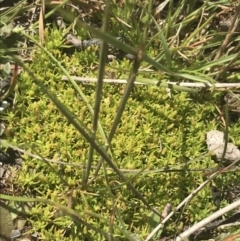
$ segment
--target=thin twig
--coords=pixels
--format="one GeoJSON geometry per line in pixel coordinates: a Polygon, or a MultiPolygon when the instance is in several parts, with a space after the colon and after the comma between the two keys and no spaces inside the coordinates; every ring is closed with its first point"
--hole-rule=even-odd
{"type": "Polygon", "coordinates": [[[227,227],[240,226],[240,222],[231,222],[233,223],[224,224],[219,226],[218,229],[225,229],[227,227]]]}
{"type": "Polygon", "coordinates": [[[195,232],[207,224],[213,221],[219,217],[220,217],[230,211],[234,209],[235,209],[240,206],[240,199],[234,202],[235,203],[230,204],[214,213],[208,217],[204,219],[187,230],[181,234],[176,238],[176,241],[180,241],[183,240],[188,237],[193,233],[195,232]]]}
{"type": "MultiPolygon", "coordinates": [[[[164,85],[174,85],[182,87],[202,88],[209,88],[222,89],[220,88],[231,89],[240,88],[240,83],[218,83],[214,84],[208,83],[203,83],[183,82],[165,82],[164,85]]],[[[71,76],[74,81],[81,83],[79,82],[86,83],[95,83],[97,82],[97,78],[71,76]]],[[[104,84],[105,83],[116,84],[127,84],[127,80],[123,79],[103,79],[104,84]]],[[[135,81],[134,84],[139,85],[155,85],[160,81],[156,80],[152,80],[151,82],[146,83],[138,81],[135,81]]],[[[63,81],[68,81],[68,77],[64,76],[62,78],[63,81]]]]}

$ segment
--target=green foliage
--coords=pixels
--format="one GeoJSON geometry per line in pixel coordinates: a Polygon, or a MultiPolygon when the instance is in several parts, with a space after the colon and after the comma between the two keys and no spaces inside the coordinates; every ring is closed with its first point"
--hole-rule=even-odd
{"type": "MultiPolygon", "coordinates": [[[[205,132],[216,127],[213,121],[214,106],[208,103],[201,104],[193,102],[187,93],[177,93],[169,97],[165,89],[160,89],[156,87],[141,86],[136,87],[129,100],[120,125],[112,142],[112,150],[116,164],[123,169],[158,169],[168,166],[182,165],[186,168],[208,167],[211,162],[209,158],[199,159],[190,164],[186,164],[191,159],[197,158],[206,153],[205,140],[205,132]]],[[[22,186],[27,193],[34,191],[39,196],[68,205],[69,190],[73,191],[72,207],[84,216],[87,222],[108,231],[106,224],[90,214],[86,216],[86,210],[98,214],[107,219],[110,217],[113,204],[118,211],[125,225],[131,228],[132,233],[138,230],[140,236],[144,237],[148,234],[140,230],[146,230],[145,218],[147,211],[122,183],[118,181],[112,171],[108,171],[109,176],[107,184],[102,171],[92,185],[88,186],[87,192],[81,190],[81,176],[84,169],[54,164],[51,165],[24,155],[25,161],[23,169],[18,178],[18,185],[22,186]]],[[[88,144],[67,121],[46,96],[42,95],[38,86],[34,84],[27,72],[23,72],[19,81],[19,87],[21,91],[15,111],[14,122],[10,122],[16,134],[13,141],[26,147],[32,152],[38,153],[42,156],[55,159],[59,157],[66,162],[84,164],[87,157],[88,144]]],[[[161,211],[168,201],[175,206],[184,199],[188,193],[196,188],[201,178],[201,174],[191,173],[162,173],[158,174],[140,175],[132,180],[133,185],[138,188],[148,201],[150,205],[158,206],[161,211]]],[[[91,126],[91,115],[83,102],[76,93],[70,83],[61,80],[61,73],[56,65],[50,61],[46,54],[39,50],[33,54],[33,64],[29,67],[43,83],[82,121],[89,127],[91,126]]],[[[38,219],[33,226],[48,238],[52,228],[55,230],[52,240],[58,240],[59,230],[65,230],[70,236],[65,240],[81,240],[87,237],[102,240],[96,233],[81,226],[76,226],[72,224],[71,220],[65,217],[54,218],[54,210],[50,205],[43,208],[40,204],[31,210],[32,217],[38,219]],[[51,219],[50,229],[47,228],[51,219]]],[[[61,34],[57,30],[47,31],[46,48],[68,69],[71,74],[94,76],[94,72],[87,66],[86,58],[94,64],[95,59],[88,59],[89,50],[75,53],[70,57],[60,51],[61,34]]],[[[100,119],[107,134],[108,133],[119,104],[122,86],[107,85],[104,85],[100,115],[100,119]]],[[[212,208],[205,196],[210,195],[208,191],[199,195],[188,208],[184,215],[184,219],[192,221],[199,220],[207,215],[212,208]]],[[[90,85],[80,85],[81,89],[87,97],[90,103],[94,103],[94,87],[90,85]]],[[[119,75],[124,76],[125,72],[120,70],[127,62],[119,65],[118,61],[113,61],[108,68],[118,68],[119,75]]],[[[94,165],[98,164],[98,156],[94,155],[94,165]]],[[[116,231],[115,235],[123,235],[116,231]]],[[[98,138],[102,137],[98,134],[98,138]]]]}
{"type": "MultiPolygon", "coordinates": [[[[151,233],[157,225],[161,222],[161,218],[157,215],[155,213],[151,213],[151,215],[148,222],[149,224],[148,234],[149,233],[151,233]]],[[[163,230],[163,228],[159,229],[157,233],[154,235],[153,239],[156,239],[161,236],[161,234],[163,230]]]]}
{"type": "MultiPolygon", "coordinates": [[[[95,230],[89,226],[74,222],[55,206],[39,203],[35,205],[29,210],[34,229],[40,232],[44,240],[104,240],[99,230],[113,234],[121,241],[132,235],[132,239],[144,239],[160,222],[153,212],[149,220],[149,211],[112,170],[105,165],[100,171],[96,179],[84,190],[82,186],[82,178],[90,144],[86,141],[61,113],[49,98],[43,94],[28,72],[23,71],[19,79],[19,89],[21,93],[17,97],[17,104],[13,112],[8,115],[9,127],[16,133],[12,141],[28,151],[50,159],[59,160],[80,165],[78,167],[49,163],[24,155],[24,162],[22,170],[16,180],[16,184],[22,188],[26,195],[33,195],[47,199],[69,207],[76,211],[86,223],[99,229],[95,230]]],[[[210,93],[212,102],[199,97],[200,101],[187,93],[174,91],[169,94],[166,89],[155,86],[136,86],[131,94],[110,148],[114,162],[123,172],[127,170],[126,174],[133,186],[139,190],[150,205],[162,211],[167,202],[175,207],[204,181],[201,172],[167,172],[167,169],[176,168],[191,169],[215,167],[216,165],[206,153],[205,135],[209,130],[222,128],[215,105],[221,96],[210,93]],[[139,171],[147,169],[151,172],[136,175],[136,169],[139,171]],[[151,171],[167,168],[165,172],[152,173],[151,171]]],[[[157,69],[152,69],[147,61],[143,63],[143,67],[138,76],[139,78],[178,81],[181,75],[198,80],[204,77],[202,82],[210,78],[205,72],[207,68],[217,66],[219,62],[209,62],[213,56],[211,52],[209,58],[202,59],[202,52],[197,48],[184,51],[185,58],[179,52],[184,50],[187,45],[199,39],[199,29],[177,46],[168,44],[179,24],[176,20],[185,5],[180,5],[177,11],[172,15],[168,12],[168,18],[159,40],[157,35],[150,40],[146,50],[149,55],[165,66],[179,74],[176,78],[157,69]]],[[[40,81],[91,130],[92,126],[92,113],[71,83],[62,80],[63,73],[55,62],[50,60],[49,55],[39,48],[32,53],[33,64],[27,65],[40,81]]],[[[62,65],[71,75],[93,77],[97,76],[98,60],[98,48],[90,47],[82,51],[76,51],[70,55],[63,51],[63,32],[54,28],[45,30],[45,41],[44,46],[62,65]]],[[[194,223],[208,216],[215,208],[211,202],[211,190],[206,186],[187,206],[182,213],[177,213],[173,222],[166,226],[164,231],[171,233],[181,230],[184,225],[194,223]]],[[[125,86],[104,84],[100,112],[100,121],[106,134],[110,132],[125,86]]],[[[124,7],[122,12],[114,6],[112,10],[115,17],[121,16],[135,27],[137,18],[129,19],[132,11],[144,18],[146,11],[145,6],[140,10],[131,1],[124,7]]],[[[128,78],[131,66],[130,61],[125,59],[123,61],[115,60],[107,64],[106,71],[120,78],[128,78]]],[[[95,84],[79,84],[79,87],[89,102],[94,107],[95,95],[95,84]]],[[[230,125],[230,137],[238,143],[239,122],[230,125]]],[[[123,31],[131,37],[133,45],[139,42],[140,29],[133,33],[125,27],[123,31]]],[[[94,152],[93,167],[89,176],[92,178],[100,157],[94,152]]],[[[230,174],[216,180],[221,184],[231,180],[230,174]]],[[[100,131],[95,135],[103,147],[105,143],[100,131]]],[[[187,19],[183,24],[183,30],[189,25],[187,19]]],[[[163,230],[159,230],[155,236],[156,240],[163,230]]],[[[115,24],[117,18],[111,18],[111,24],[115,24]]],[[[190,15],[192,6],[189,4],[187,10],[190,15]]],[[[213,47],[206,44],[203,49],[213,47]]],[[[195,16],[200,16],[200,9],[195,16]]],[[[117,34],[120,28],[115,28],[117,34]]]]}

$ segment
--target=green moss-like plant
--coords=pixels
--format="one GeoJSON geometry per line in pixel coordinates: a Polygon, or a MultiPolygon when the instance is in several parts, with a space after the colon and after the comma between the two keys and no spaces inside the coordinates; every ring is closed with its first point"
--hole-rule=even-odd
{"type": "MultiPolygon", "coordinates": [[[[113,218],[118,227],[125,228],[143,238],[147,236],[148,226],[145,218],[149,216],[149,212],[112,170],[108,169],[106,174],[102,168],[96,178],[86,190],[82,190],[82,176],[84,171],[83,167],[88,157],[89,144],[65,118],[49,99],[43,94],[27,72],[23,72],[19,80],[20,95],[16,96],[18,102],[13,114],[8,115],[10,126],[16,133],[12,141],[29,151],[48,158],[78,164],[78,167],[47,163],[25,155],[23,167],[17,179],[17,183],[27,195],[45,198],[73,208],[88,223],[108,233],[113,218]]],[[[206,153],[205,136],[208,130],[216,129],[221,126],[215,106],[208,101],[200,103],[196,101],[187,93],[174,93],[170,96],[165,89],[154,86],[139,86],[134,88],[122,117],[121,122],[111,143],[111,150],[115,164],[120,168],[131,171],[127,174],[132,183],[142,194],[151,206],[155,206],[160,212],[168,202],[176,206],[203,181],[202,173],[198,172],[167,172],[168,168],[194,169],[211,167],[216,165],[206,153]],[[153,170],[166,168],[165,172],[135,174],[134,169],[142,170],[146,169],[153,170]]],[[[37,50],[32,54],[33,64],[29,66],[39,80],[90,129],[92,124],[92,117],[88,108],[69,82],[62,81],[62,73],[57,65],[49,60],[49,56],[41,50],[37,50]]],[[[65,216],[49,205],[37,204],[29,210],[32,218],[34,229],[40,232],[44,240],[104,240],[101,235],[83,225],[74,223],[70,218],[65,216]]],[[[45,46],[72,75],[85,76],[97,76],[96,63],[98,59],[95,49],[89,48],[80,52],[75,52],[71,57],[61,51],[62,35],[61,31],[55,29],[46,31],[45,46]]],[[[185,209],[177,226],[173,222],[165,230],[172,232],[179,230],[187,223],[193,223],[200,220],[210,214],[214,207],[209,201],[211,193],[208,187],[198,194],[185,209]]],[[[121,97],[124,86],[104,84],[100,115],[100,120],[105,132],[109,134],[121,97]]],[[[107,68],[122,78],[127,77],[126,69],[132,64],[127,60],[120,62],[116,60],[108,64],[107,68]]],[[[95,84],[80,84],[81,89],[87,98],[90,104],[94,105],[95,95],[95,84]]],[[[123,232],[116,228],[113,234],[121,240],[125,240],[123,232]]],[[[236,137],[238,127],[236,123],[230,131],[232,138],[236,137]]],[[[95,152],[93,166],[97,165],[100,158],[95,152]]],[[[103,137],[97,132],[97,137],[104,146],[103,137]]],[[[139,77],[149,77],[147,73],[140,73],[139,77]]],[[[95,168],[90,172],[90,177],[94,175],[95,168]]],[[[155,72],[151,77],[158,76],[155,72]]]]}

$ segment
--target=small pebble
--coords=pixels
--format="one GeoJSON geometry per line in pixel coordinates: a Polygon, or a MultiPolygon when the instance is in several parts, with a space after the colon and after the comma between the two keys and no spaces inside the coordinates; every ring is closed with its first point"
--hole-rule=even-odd
{"type": "MultiPolygon", "coordinates": [[[[224,137],[224,133],[216,130],[213,130],[207,133],[207,138],[206,142],[208,147],[208,151],[214,153],[217,159],[217,161],[221,161],[222,157],[224,153],[225,142],[224,137]]],[[[231,162],[240,160],[240,151],[235,145],[231,143],[227,143],[226,153],[225,153],[224,157],[224,161],[229,161],[231,162]]]]}

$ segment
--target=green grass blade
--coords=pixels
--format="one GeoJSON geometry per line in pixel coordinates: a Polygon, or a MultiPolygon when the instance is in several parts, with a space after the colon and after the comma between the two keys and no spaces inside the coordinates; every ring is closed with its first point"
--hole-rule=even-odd
{"type": "MultiPolygon", "coordinates": [[[[101,44],[100,52],[99,67],[97,84],[96,89],[95,104],[93,122],[92,137],[95,138],[98,124],[98,121],[100,109],[101,100],[102,96],[103,81],[105,70],[105,66],[107,57],[108,47],[108,43],[103,40],[101,44]]],[[[88,161],[86,166],[85,175],[84,173],[83,178],[82,182],[83,186],[86,186],[89,176],[92,164],[94,150],[92,144],[89,148],[89,152],[88,161]]],[[[107,32],[108,30],[108,26],[110,15],[110,1],[106,1],[105,13],[104,18],[102,29],[102,30],[107,32]]]]}

